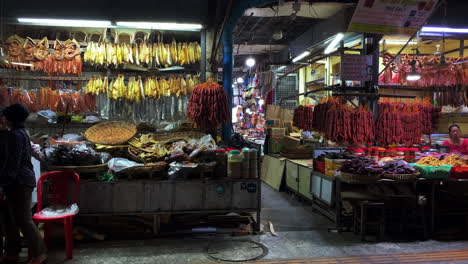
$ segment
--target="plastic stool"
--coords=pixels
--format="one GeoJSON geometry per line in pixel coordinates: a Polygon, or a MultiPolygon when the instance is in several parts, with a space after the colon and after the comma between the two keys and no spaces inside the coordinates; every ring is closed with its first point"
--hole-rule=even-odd
{"type": "Polygon", "coordinates": [[[355,206],[354,219],[354,233],[360,235],[361,241],[366,241],[366,237],[369,227],[376,227],[378,230],[376,237],[377,241],[381,241],[383,239],[385,232],[385,207],[383,202],[374,202],[364,201],[359,204],[359,207],[355,206]],[[374,212],[374,219],[369,219],[369,216],[374,212]],[[361,210],[355,210],[359,208],[361,210]]]}

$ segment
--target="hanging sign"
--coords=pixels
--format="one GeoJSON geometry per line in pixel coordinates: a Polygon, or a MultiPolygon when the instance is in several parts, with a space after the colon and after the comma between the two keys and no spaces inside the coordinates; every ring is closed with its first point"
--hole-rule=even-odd
{"type": "Polygon", "coordinates": [[[372,55],[356,55],[344,54],[341,58],[341,79],[348,81],[370,81],[372,72],[372,55]]]}
{"type": "Polygon", "coordinates": [[[349,26],[348,31],[354,32],[371,33],[394,35],[411,35],[417,31],[426,21],[437,5],[438,0],[359,0],[358,4],[355,11],[349,26]]]}

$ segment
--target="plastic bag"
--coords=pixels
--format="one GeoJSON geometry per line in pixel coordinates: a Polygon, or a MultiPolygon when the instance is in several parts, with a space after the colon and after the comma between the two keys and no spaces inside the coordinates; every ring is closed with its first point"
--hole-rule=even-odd
{"type": "Polygon", "coordinates": [[[57,139],[57,141],[64,142],[77,142],[82,141],[84,140],[83,136],[76,134],[66,134],[62,137],[57,139]]]}
{"type": "Polygon", "coordinates": [[[187,179],[190,175],[192,171],[198,167],[198,164],[187,162],[173,162],[170,164],[170,168],[168,172],[168,179],[172,180],[181,179],[187,179]]]}
{"type": "Polygon", "coordinates": [[[109,170],[116,172],[119,172],[125,169],[136,166],[141,166],[145,164],[143,164],[134,162],[124,158],[113,158],[108,162],[108,166],[109,170]]]}
{"type": "Polygon", "coordinates": [[[78,206],[75,202],[73,204],[67,207],[63,206],[52,206],[44,208],[43,210],[38,213],[34,214],[37,216],[48,217],[57,217],[67,215],[74,215],[78,214],[79,210],[78,206]]]}

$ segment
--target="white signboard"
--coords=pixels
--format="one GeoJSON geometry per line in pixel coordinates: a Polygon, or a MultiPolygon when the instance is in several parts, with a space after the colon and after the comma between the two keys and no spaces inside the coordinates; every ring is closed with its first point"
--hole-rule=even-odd
{"type": "Polygon", "coordinates": [[[431,14],[437,5],[438,0],[359,0],[359,1],[349,26],[348,31],[355,32],[374,33],[392,35],[411,35],[420,28],[431,14]]]}

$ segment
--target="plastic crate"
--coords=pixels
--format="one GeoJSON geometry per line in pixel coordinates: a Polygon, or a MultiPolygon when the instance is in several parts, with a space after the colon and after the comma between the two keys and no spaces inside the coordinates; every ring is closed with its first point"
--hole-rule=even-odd
{"type": "Polygon", "coordinates": [[[450,178],[455,179],[468,179],[468,167],[452,167],[452,169],[450,173],[450,178]]]}
{"type": "Polygon", "coordinates": [[[451,170],[453,166],[446,165],[440,166],[432,166],[416,165],[412,165],[421,173],[420,177],[422,178],[433,179],[445,179],[449,178],[451,170]]]}
{"type": "Polygon", "coordinates": [[[313,162],[314,170],[316,170],[318,172],[325,174],[325,163],[324,161],[320,161],[314,160],[313,162]]]}

